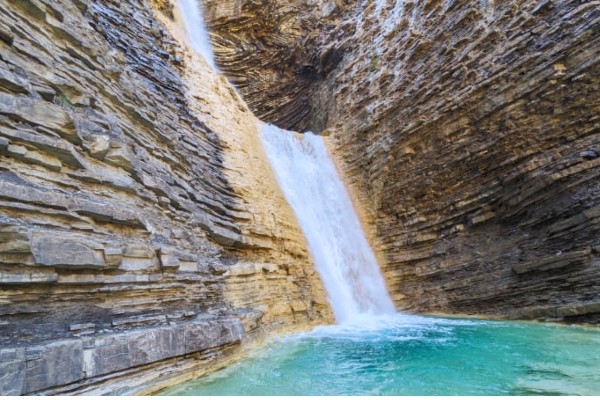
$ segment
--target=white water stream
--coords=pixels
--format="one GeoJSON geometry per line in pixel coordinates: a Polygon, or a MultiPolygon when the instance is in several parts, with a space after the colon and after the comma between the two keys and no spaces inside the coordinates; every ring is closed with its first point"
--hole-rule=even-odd
{"type": "Polygon", "coordinates": [[[327,151],[323,138],[312,133],[298,134],[283,130],[271,125],[262,125],[261,138],[267,154],[280,186],[286,198],[292,207],[305,234],[312,257],[324,284],[333,310],[338,323],[344,323],[368,314],[372,315],[394,313],[394,307],[386,288],[374,254],[366,239],[350,198],[327,151]]]}
{"type": "MultiPolygon", "coordinates": [[[[346,323],[374,315],[390,314],[394,312],[394,306],[388,294],[375,257],[366,239],[350,199],[333,163],[329,157],[323,139],[311,133],[302,135],[283,130],[271,125],[262,125],[261,138],[271,164],[286,198],[292,207],[304,232],[313,259],[324,284],[333,310],[338,323],[346,323]]],[[[188,43],[193,50],[202,55],[210,66],[216,70],[214,57],[203,19],[200,0],[179,0],[179,7],[184,20],[188,43]]]]}
{"type": "Polygon", "coordinates": [[[186,29],[188,43],[193,50],[202,56],[211,67],[215,70],[217,70],[216,64],[214,59],[214,55],[204,21],[202,10],[202,6],[200,0],[179,0],[179,5],[186,29]]]}

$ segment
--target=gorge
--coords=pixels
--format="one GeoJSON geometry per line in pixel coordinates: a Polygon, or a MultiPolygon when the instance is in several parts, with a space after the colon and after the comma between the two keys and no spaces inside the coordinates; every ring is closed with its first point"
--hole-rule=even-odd
{"type": "MultiPolygon", "coordinates": [[[[600,212],[598,175],[600,126],[600,9],[598,1],[388,0],[315,0],[268,2],[245,0],[59,0],[0,1],[0,394],[145,394],[194,378],[228,365],[264,339],[346,319],[369,309],[595,324],[600,321],[600,212]],[[286,163],[273,161],[273,146],[299,139],[261,121],[296,131],[314,130],[323,137],[304,135],[303,143],[324,155],[324,139],[337,164],[322,156],[313,175],[295,176],[289,187],[298,191],[300,207],[317,200],[309,187],[339,170],[350,192],[340,212],[356,207],[375,253],[363,237],[349,249],[336,249],[338,238],[361,226],[343,213],[340,227],[316,240],[346,273],[331,280],[316,271],[321,259],[281,177],[286,163]],[[376,294],[392,296],[375,307],[343,300],[337,308],[330,291],[348,278],[367,278],[379,260],[385,283],[372,279],[376,294]],[[202,14],[207,21],[216,62],[200,55],[212,49],[188,37],[202,14]]],[[[462,360],[454,350],[467,337],[497,337],[498,350],[513,340],[523,359],[495,361],[508,371],[532,371],[533,379],[516,386],[501,384],[498,393],[597,394],[595,368],[600,360],[588,354],[598,344],[597,328],[575,328],[396,315],[385,318],[375,334],[349,326],[320,328],[293,341],[292,354],[325,373],[305,343],[344,366],[349,358],[336,350],[359,343],[357,352],[389,351],[396,359],[378,359],[395,372],[402,360],[415,367],[402,386],[382,387],[372,394],[409,393],[419,374],[443,376],[411,358],[440,350],[450,363],[462,360]],[[541,334],[549,337],[544,355],[553,352],[564,358],[550,359],[526,352],[541,334]],[[403,338],[419,349],[407,356],[388,344],[403,338]],[[387,347],[372,347],[382,336],[387,347]]],[[[264,351],[276,361],[290,357],[277,343],[264,351]]],[[[321,201],[314,209],[316,220],[332,212],[321,201]]],[[[477,352],[493,346],[484,340],[469,345],[477,352]]],[[[284,367],[301,380],[315,377],[284,367]]]]}

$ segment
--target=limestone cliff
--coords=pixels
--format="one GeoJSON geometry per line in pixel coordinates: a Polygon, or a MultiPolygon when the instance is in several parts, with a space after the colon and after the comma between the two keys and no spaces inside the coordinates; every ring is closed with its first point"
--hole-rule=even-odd
{"type": "Polygon", "coordinates": [[[257,116],[286,128],[327,130],[329,140],[374,232],[388,284],[398,306],[406,311],[445,312],[596,322],[600,321],[600,188],[598,181],[600,158],[600,8],[597,1],[453,0],[305,0],[299,1],[203,0],[218,65],[236,89],[186,48],[179,9],[169,0],[21,0],[0,2],[0,394],[123,394],[153,388],[203,373],[233,360],[243,346],[271,333],[331,321],[331,314],[294,217],[277,186],[257,140],[257,116]]]}
{"type": "Polygon", "coordinates": [[[130,393],[214,368],[236,353],[240,343],[258,339],[266,332],[287,330],[332,320],[323,291],[309,258],[303,236],[268,167],[257,138],[258,121],[226,80],[184,47],[176,11],[165,2],[70,0],[1,1],[0,7],[0,394],[130,393]]]}
{"type": "Polygon", "coordinates": [[[336,154],[376,230],[376,246],[383,256],[388,284],[399,307],[409,311],[462,313],[596,322],[600,321],[600,212],[600,156],[600,8],[597,1],[508,0],[322,1],[313,8],[310,2],[272,2],[267,6],[248,0],[204,0],[220,67],[239,87],[256,114],[290,128],[321,130],[328,128],[336,154]]]}
{"type": "Polygon", "coordinates": [[[345,12],[350,9],[346,0],[313,0],[270,2],[257,2],[249,0],[203,0],[205,16],[213,38],[213,46],[217,62],[229,79],[239,90],[251,109],[260,118],[284,128],[302,131],[309,129],[319,129],[323,122],[314,126],[319,114],[325,111],[326,98],[320,99],[317,92],[320,84],[340,62],[348,48],[348,43],[335,41],[347,39],[353,25],[352,14],[345,12]]]}

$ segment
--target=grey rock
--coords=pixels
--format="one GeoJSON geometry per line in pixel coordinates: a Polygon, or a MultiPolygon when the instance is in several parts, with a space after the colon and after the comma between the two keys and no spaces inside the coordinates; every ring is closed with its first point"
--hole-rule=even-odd
{"type": "Polygon", "coordinates": [[[22,267],[18,270],[0,270],[0,284],[15,284],[52,283],[58,281],[58,274],[52,269],[43,269],[37,268],[22,267]]]}
{"type": "Polygon", "coordinates": [[[588,160],[597,158],[599,156],[597,152],[594,150],[590,149],[582,151],[579,155],[581,157],[588,160]]]}
{"type": "Polygon", "coordinates": [[[198,318],[193,322],[185,325],[185,347],[186,353],[196,352],[210,348],[220,346],[229,343],[238,342],[243,338],[244,332],[243,326],[239,320],[234,318],[229,318],[216,320],[211,318],[204,320],[198,318]]]}
{"type": "Polygon", "coordinates": [[[179,325],[134,331],[109,336],[96,339],[93,347],[86,350],[85,361],[85,370],[88,377],[97,376],[182,355],[218,347],[226,344],[239,342],[243,336],[243,329],[238,319],[218,319],[210,316],[210,319],[202,322],[191,322],[179,325]]]}
{"type": "Polygon", "coordinates": [[[59,235],[41,232],[33,232],[31,242],[32,252],[37,264],[48,266],[57,266],[69,268],[103,268],[108,266],[104,258],[103,247],[99,244],[72,234],[66,233],[59,235]]]}
{"type": "Polygon", "coordinates": [[[78,340],[66,340],[42,346],[27,348],[26,361],[25,393],[29,393],[54,386],[63,385],[80,380],[84,377],[83,370],[83,349],[82,342],[78,340]]]}
{"type": "Polygon", "coordinates": [[[69,330],[72,331],[80,331],[94,329],[96,325],[93,323],[84,323],[82,324],[72,324],[69,326],[69,330]]]}
{"type": "Polygon", "coordinates": [[[538,272],[571,267],[583,264],[584,262],[592,253],[591,249],[585,249],[585,250],[573,252],[565,253],[560,252],[550,257],[546,257],[530,262],[521,264],[513,267],[514,272],[521,274],[532,272],[538,272]]]}
{"type": "Polygon", "coordinates": [[[18,396],[24,394],[25,375],[26,371],[25,364],[25,351],[21,347],[16,349],[0,349],[0,395],[5,396],[18,396]]]}
{"type": "Polygon", "coordinates": [[[20,96],[14,96],[7,93],[0,93],[0,113],[22,119],[30,123],[50,128],[66,139],[75,143],[79,142],[75,132],[73,120],[69,114],[59,106],[42,101],[20,96]]]}
{"type": "Polygon", "coordinates": [[[13,72],[9,71],[3,66],[3,68],[0,68],[0,88],[10,91],[14,93],[24,93],[26,94],[31,92],[31,85],[28,80],[23,77],[18,75],[13,72]]]}

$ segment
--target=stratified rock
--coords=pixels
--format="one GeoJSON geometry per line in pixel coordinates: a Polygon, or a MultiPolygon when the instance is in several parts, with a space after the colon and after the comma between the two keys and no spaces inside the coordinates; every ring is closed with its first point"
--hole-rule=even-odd
{"type": "Polygon", "coordinates": [[[250,0],[203,0],[205,19],[210,30],[216,61],[221,69],[240,92],[250,108],[259,118],[276,124],[280,127],[302,131],[308,129],[321,130],[322,122],[316,122],[316,115],[327,112],[326,106],[329,99],[320,99],[318,92],[319,86],[338,65],[349,51],[348,44],[337,40],[343,37],[348,38],[347,30],[352,25],[349,1],[321,0],[258,2],[250,0]]]}
{"type": "Polygon", "coordinates": [[[595,2],[567,1],[405,1],[319,2],[270,2],[268,6],[244,0],[204,0],[218,63],[258,115],[289,128],[330,131],[331,146],[341,159],[340,165],[375,228],[375,245],[383,255],[388,286],[401,310],[484,314],[508,316],[539,307],[536,318],[555,317],[548,310],[561,305],[582,311],[579,321],[598,321],[596,313],[577,306],[599,300],[600,259],[597,253],[578,256],[599,245],[600,219],[594,216],[600,194],[598,179],[600,163],[595,150],[600,139],[600,35],[600,10],[595,2]]]}
{"type": "Polygon", "coordinates": [[[272,175],[258,139],[258,121],[228,83],[185,47],[177,11],[168,1],[35,0],[0,3],[0,314],[0,394],[105,394],[136,393],[220,367],[242,350],[242,346],[271,332],[290,330],[325,322],[332,318],[300,230],[272,175]],[[227,272],[239,264],[255,266],[242,281],[230,277],[227,272]],[[302,313],[293,312],[292,305],[301,302],[308,306],[302,313]]]}
{"type": "Polygon", "coordinates": [[[59,266],[67,268],[71,267],[84,269],[88,268],[99,268],[107,266],[102,249],[101,245],[77,236],[73,236],[67,233],[58,236],[54,233],[46,234],[36,232],[32,236],[32,240],[31,249],[36,265],[49,266],[59,266]]]}
{"type": "MultiPolygon", "coordinates": [[[[581,158],[579,153],[595,147],[600,137],[600,38],[596,28],[600,22],[599,7],[577,1],[555,2],[531,2],[517,0],[502,2],[388,2],[383,7],[373,4],[360,11],[353,62],[344,62],[325,85],[336,100],[328,122],[336,127],[335,150],[344,159],[343,167],[356,185],[362,203],[368,206],[375,225],[379,249],[386,256],[385,275],[398,305],[405,310],[513,316],[523,310],[574,307],[584,320],[594,321],[596,312],[577,306],[600,301],[598,255],[589,251],[599,243],[600,219],[596,215],[600,193],[598,159],[581,158]]],[[[553,313],[540,312],[535,318],[554,318],[553,313]]]]}
{"type": "MultiPolygon", "coordinates": [[[[207,350],[218,352],[219,347],[240,343],[245,333],[239,320],[232,318],[216,318],[212,316],[198,317],[193,321],[166,326],[100,335],[93,338],[69,339],[31,346],[10,348],[0,351],[0,376],[4,395],[19,395],[47,389],[46,394],[54,394],[61,391],[60,387],[86,379],[90,379],[121,371],[134,370],[149,364],[207,350]]],[[[80,385],[75,384],[64,389],[75,389],[80,385]]],[[[130,393],[137,389],[130,387],[130,393]]]]}

